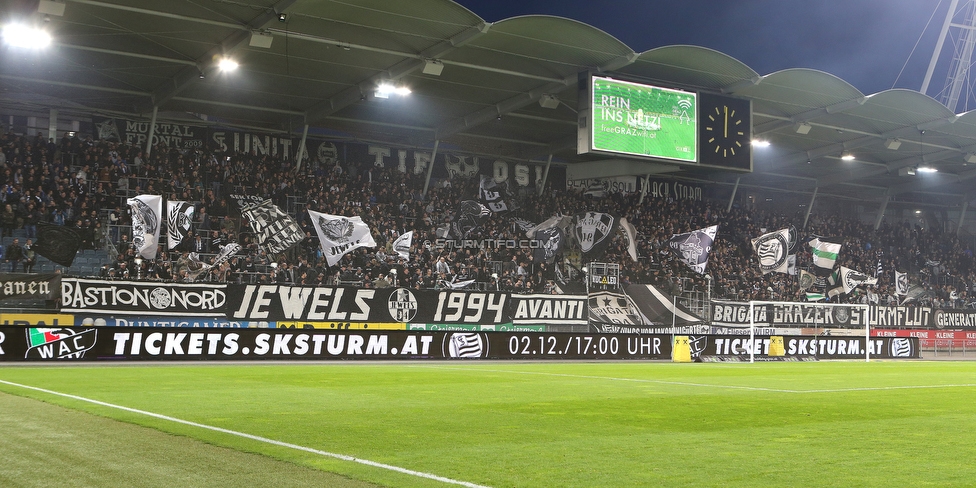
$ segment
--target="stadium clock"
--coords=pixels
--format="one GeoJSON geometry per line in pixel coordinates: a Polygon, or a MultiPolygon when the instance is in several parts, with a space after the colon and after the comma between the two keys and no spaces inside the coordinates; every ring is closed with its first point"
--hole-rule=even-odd
{"type": "Polygon", "coordinates": [[[751,101],[702,93],[700,97],[699,111],[700,129],[699,139],[701,144],[700,164],[747,170],[751,170],[751,138],[752,132],[751,101]]]}

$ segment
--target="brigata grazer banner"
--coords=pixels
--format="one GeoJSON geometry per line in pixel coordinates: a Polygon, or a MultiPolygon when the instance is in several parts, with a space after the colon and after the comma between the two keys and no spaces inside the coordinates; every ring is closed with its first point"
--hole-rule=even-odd
{"type": "Polygon", "coordinates": [[[336,360],[522,359],[670,359],[672,352],[670,336],[644,336],[613,334],[447,331],[384,331],[305,329],[211,329],[112,327],[72,327],[50,328],[0,327],[0,361],[105,360],[239,360],[287,359],[336,360]]]}

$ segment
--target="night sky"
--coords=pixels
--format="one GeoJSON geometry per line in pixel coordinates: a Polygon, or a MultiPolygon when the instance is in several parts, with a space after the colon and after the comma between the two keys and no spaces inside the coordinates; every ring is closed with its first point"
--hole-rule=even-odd
{"type": "MultiPolygon", "coordinates": [[[[762,75],[790,68],[810,68],[828,72],[850,83],[867,95],[892,88],[919,90],[950,2],[935,0],[680,0],[676,1],[638,0],[591,1],[565,0],[455,0],[490,23],[520,15],[544,14],[569,18],[590,24],[617,38],[638,52],[669,45],[688,44],[712,48],[738,59],[762,75]]],[[[944,70],[933,77],[932,87],[942,88],[947,77],[944,70]]]]}

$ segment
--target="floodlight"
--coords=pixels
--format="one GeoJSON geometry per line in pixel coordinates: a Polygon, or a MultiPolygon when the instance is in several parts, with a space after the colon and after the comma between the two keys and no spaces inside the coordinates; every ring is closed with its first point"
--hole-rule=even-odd
{"type": "Polygon", "coordinates": [[[21,24],[12,23],[4,26],[2,36],[5,43],[11,46],[22,48],[39,49],[48,47],[52,40],[50,34],[41,29],[31,27],[21,24]]]}
{"type": "Polygon", "coordinates": [[[918,166],[917,171],[923,173],[933,173],[938,172],[938,169],[933,167],[919,167],[918,166]]]}
{"type": "Polygon", "coordinates": [[[240,66],[237,62],[232,59],[228,58],[221,58],[218,63],[219,70],[226,72],[230,72],[235,70],[240,66]]]}
{"type": "Polygon", "coordinates": [[[844,152],[841,157],[841,159],[845,161],[850,161],[855,159],[855,157],[853,154],[844,152]]]}
{"type": "Polygon", "coordinates": [[[770,146],[770,142],[767,140],[758,139],[754,139],[753,141],[752,139],[752,145],[756,147],[762,148],[770,146]]]}
{"type": "Polygon", "coordinates": [[[403,96],[409,95],[411,93],[410,89],[403,86],[395,86],[389,83],[381,83],[377,88],[375,95],[378,98],[388,98],[392,94],[403,96]]]}

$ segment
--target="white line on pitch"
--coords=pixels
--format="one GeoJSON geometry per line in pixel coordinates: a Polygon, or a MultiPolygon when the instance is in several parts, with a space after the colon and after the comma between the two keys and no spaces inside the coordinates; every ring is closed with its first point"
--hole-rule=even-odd
{"type": "Polygon", "coordinates": [[[910,389],[959,388],[976,387],[976,384],[913,385],[874,387],[859,387],[828,389],[798,390],[734,385],[724,385],[634,378],[627,378],[587,375],[579,375],[563,373],[555,373],[532,371],[520,371],[476,368],[467,368],[425,365],[417,365],[413,367],[464,371],[469,372],[473,371],[548,376],[606,380],[615,381],[646,383],[681,386],[740,390],[759,391],[778,393],[794,393],[798,394],[813,393],[829,393],[910,389]]]}
{"type": "Polygon", "coordinates": [[[27,385],[20,384],[0,379],[0,383],[81,401],[143,415],[159,419],[236,436],[265,443],[333,458],[397,472],[418,477],[471,488],[490,488],[483,485],[453,479],[378,462],[346,455],[329,452],[241,432],[181,419],[165,415],[123,406],[100,401],[79,396],[27,385]]]}

